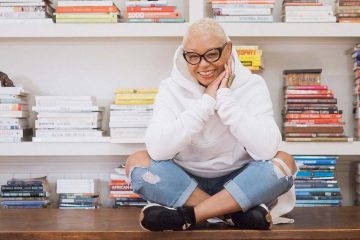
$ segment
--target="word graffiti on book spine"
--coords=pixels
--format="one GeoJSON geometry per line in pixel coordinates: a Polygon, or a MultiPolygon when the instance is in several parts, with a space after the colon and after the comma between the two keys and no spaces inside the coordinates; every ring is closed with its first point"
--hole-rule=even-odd
{"type": "Polygon", "coordinates": [[[1,87],[14,87],[14,85],[12,81],[8,76],[8,75],[0,71],[0,75],[1,87]]]}

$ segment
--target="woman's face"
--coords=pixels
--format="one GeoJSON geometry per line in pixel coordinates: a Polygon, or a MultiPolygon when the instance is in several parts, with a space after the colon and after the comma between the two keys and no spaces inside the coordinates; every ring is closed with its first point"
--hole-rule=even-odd
{"type": "Polygon", "coordinates": [[[207,87],[210,83],[214,81],[219,74],[224,70],[224,66],[231,53],[231,43],[227,43],[222,39],[213,34],[209,33],[190,33],[185,42],[184,43],[184,51],[186,56],[188,69],[190,73],[202,86],[207,87]],[[199,62],[196,64],[190,64],[189,61],[193,63],[199,62]],[[216,60],[219,55],[220,53],[220,58],[216,60]],[[208,62],[203,58],[207,58],[208,62]],[[199,55],[202,56],[199,60],[199,55]]]}

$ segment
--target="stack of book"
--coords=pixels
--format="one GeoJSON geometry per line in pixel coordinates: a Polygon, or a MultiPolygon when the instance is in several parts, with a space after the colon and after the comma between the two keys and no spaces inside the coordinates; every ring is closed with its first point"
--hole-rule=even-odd
{"type": "Polygon", "coordinates": [[[344,123],[342,120],[342,111],[337,108],[337,101],[332,90],[325,85],[321,85],[321,75],[322,69],[298,69],[296,70],[284,70],[283,74],[285,82],[285,104],[283,110],[283,115],[284,135],[285,141],[300,142],[324,142],[328,141],[341,142],[348,142],[354,139],[348,138],[344,133],[344,123]]]}
{"type": "Polygon", "coordinates": [[[1,185],[1,206],[5,208],[42,208],[46,207],[50,205],[49,196],[49,186],[46,175],[45,177],[25,179],[14,179],[8,180],[6,185],[1,185]]]}
{"type": "Polygon", "coordinates": [[[185,19],[181,17],[181,12],[177,11],[176,6],[169,5],[167,0],[147,1],[143,0],[139,1],[130,0],[125,2],[126,4],[126,16],[127,22],[132,23],[180,23],[185,22],[185,19]]]}
{"type": "Polygon", "coordinates": [[[50,2],[46,0],[0,0],[0,23],[53,23],[51,16],[53,9],[50,2]]]}
{"type": "Polygon", "coordinates": [[[338,22],[343,23],[360,23],[360,0],[337,0],[336,9],[336,14],[338,22]]]}
{"type": "Polygon", "coordinates": [[[317,0],[283,0],[283,13],[282,18],[283,22],[290,22],[294,23],[305,22],[336,22],[336,18],[334,15],[333,9],[331,5],[324,5],[321,1],[317,0]]]}
{"type": "Polygon", "coordinates": [[[98,198],[99,200],[99,195],[97,192],[97,181],[94,179],[57,179],[57,194],[59,194],[59,209],[94,209],[99,207],[98,198]]]}
{"type": "Polygon", "coordinates": [[[354,66],[353,70],[355,75],[354,78],[354,85],[355,83],[354,90],[354,103],[353,101],[354,111],[355,124],[354,131],[355,129],[355,134],[354,134],[357,140],[360,140],[360,44],[357,44],[356,46],[351,49],[350,50],[352,55],[353,63],[354,61],[354,66]]]}
{"type": "Polygon", "coordinates": [[[307,207],[330,206],[340,206],[342,197],[338,183],[335,177],[335,167],[338,156],[312,156],[300,155],[298,156],[293,156],[299,169],[299,171],[296,176],[295,184],[296,198],[296,207],[307,207]]]}
{"type": "Polygon", "coordinates": [[[36,137],[33,137],[33,142],[109,142],[109,137],[103,137],[103,131],[101,130],[102,122],[102,114],[105,108],[96,106],[96,101],[94,97],[90,96],[35,96],[36,107],[35,105],[32,109],[38,113],[37,118],[35,121],[35,133],[36,137]]]}
{"type": "Polygon", "coordinates": [[[252,72],[257,73],[262,71],[263,70],[262,57],[262,53],[263,51],[257,46],[234,46],[238,55],[240,61],[245,67],[249,68],[252,72]]]}
{"type": "Polygon", "coordinates": [[[27,98],[27,94],[23,88],[19,87],[0,87],[0,142],[18,142],[30,140],[33,132],[33,129],[29,127],[28,119],[29,113],[27,98]]]}
{"type": "Polygon", "coordinates": [[[115,92],[115,102],[110,107],[110,122],[109,124],[110,130],[111,143],[143,143],[147,127],[153,112],[153,103],[158,89],[117,89],[115,92]]]}
{"type": "Polygon", "coordinates": [[[112,0],[58,0],[57,3],[56,11],[54,14],[56,23],[118,23],[119,9],[115,5],[112,0]]]}
{"type": "Polygon", "coordinates": [[[250,22],[274,22],[273,11],[275,0],[213,0],[208,0],[212,5],[213,18],[220,22],[241,22],[245,23],[250,22]]]}
{"type": "Polygon", "coordinates": [[[121,167],[115,168],[115,173],[110,174],[109,191],[109,198],[114,199],[114,202],[113,207],[116,208],[126,206],[136,206],[140,207],[144,206],[148,203],[137,194],[133,193],[131,184],[126,175],[124,167],[120,166],[121,167]]]}
{"type": "Polygon", "coordinates": [[[355,195],[355,201],[356,205],[360,206],[360,162],[358,162],[357,164],[356,162],[356,166],[355,181],[355,186],[356,190],[355,195]]]}

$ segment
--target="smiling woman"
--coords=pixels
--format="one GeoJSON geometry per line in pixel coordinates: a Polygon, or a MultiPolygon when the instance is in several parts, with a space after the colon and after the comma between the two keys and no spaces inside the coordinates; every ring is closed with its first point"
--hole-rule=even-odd
{"type": "Polygon", "coordinates": [[[153,231],[189,229],[197,223],[212,217],[221,217],[230,225],[243,229],[270,229],[272,221],[271,214],[275,218],[290,211],[295,204],[293,181],[296,167],[291,156],[278,150],[281,139],[280,132],[274,120],[270,96],[265,82],[262,77],[252,73],[240,63],[229,39],[216,21],[206,18],[197,21],[190,27],[174,56],[174,64],[171,76],[161,83],[154,108],[154,112],[146,134],[146,150],[132,154],[127,161],[126,166],[134,191],[150,202],[157,203],[146,206],[141,212],[140,223],[143,228],[153,231]]]}

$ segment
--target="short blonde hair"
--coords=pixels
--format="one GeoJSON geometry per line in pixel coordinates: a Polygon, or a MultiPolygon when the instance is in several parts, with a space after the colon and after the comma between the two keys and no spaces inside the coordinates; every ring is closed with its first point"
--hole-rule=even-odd
{"type": "Polygon", "coordinates": [[[221,26],[216,20],[209,18],[203,18],[194,22],[188,29],[183,38],[183,45],[191,33],[202,33],[207,34],[205,33],[210,33],[218,37],[224,41],[225,42],[229,39],[221,26]]]}

